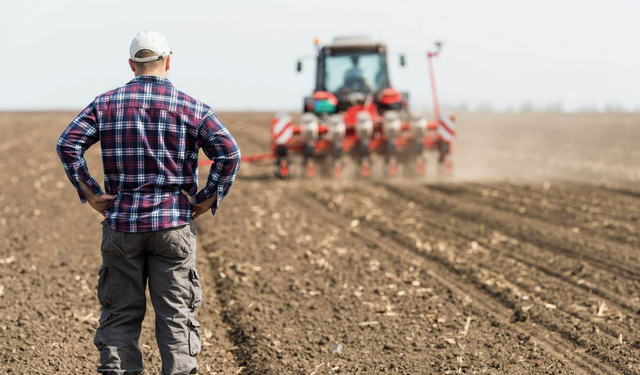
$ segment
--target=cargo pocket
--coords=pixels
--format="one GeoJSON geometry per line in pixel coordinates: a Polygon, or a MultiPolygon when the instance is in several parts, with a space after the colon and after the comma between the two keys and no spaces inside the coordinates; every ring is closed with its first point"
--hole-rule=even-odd
{"type": "Polygon", "coordinates": [[[194,309],[202,304],[202,293],[201,284],[199,278],[199,274],[195,268],[191,268],[189,271],[189,275],[191,287],[191,300],[189,306],[192,309],[194,309]]]}
{"type": "Polygon", "coordinates": [[[188,318],[187,322],[188,330],[189,354],[192,356],[196,356],[201,350],[201,332],[198,327],[201,325],[193,318],[188,318]]]}
{"type": "Polygon", "coordinates": [[[109,293],[109,289],[107,283],[107,278],[108,270],[107,266],[103,264],[100,268],[98,272],[99,278],[98,282],[97,293],[98,299],[102,307],[105,307],[111,304],[111,297],[109,293]]]}

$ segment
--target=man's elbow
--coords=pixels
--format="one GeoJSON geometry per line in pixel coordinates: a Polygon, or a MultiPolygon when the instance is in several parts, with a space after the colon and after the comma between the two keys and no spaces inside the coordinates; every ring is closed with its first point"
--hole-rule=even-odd
{"type": "Polygon", "coordinates": [[[234,157],[230,159],[231,162],[233,166],[232,168],[234,171],[234,173],[237,173],[240,168],[241,162],[241,154],[239,148],[235,154],[234,152],[234,157]]]}
{"type": "Polygon", "coordinates": [[[63,160],[71,158],[76,158],[84,153],[84,151],[81,146],[77,143],[71,138],[67,138],[63,135],[59,139],[56,146],[56,152],[60,159],[63,160]]]}
{"type": "Polygon", "coordinates": [[[235,140],[235,139],[232,138],[232,146],[229,150],[230,160],[233,164],[236,172],[240,167],[241,161],[241,151],[238,145],[235,140]]]}
{"type": "Polygon", "coordinates": [[[63,138],[59,139],[56,145],[56,152],[59,158],[62,158],[64,153],[63,140],[61,139],[63,138]]]}

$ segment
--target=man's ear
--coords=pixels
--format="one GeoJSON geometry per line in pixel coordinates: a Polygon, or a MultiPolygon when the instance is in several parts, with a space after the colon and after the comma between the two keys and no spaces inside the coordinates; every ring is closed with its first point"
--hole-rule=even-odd
{"type": "Polygon", "coordinates": [[[129,64],[132,72],[135,72],[135,62],[131,59],[129,59],[129,64]]]}
{"type": "Polygon", "coordinates": [[[166,60],[165,70],[168,71],[170,68],[170,62],[171,56],[168,56],[166,60]]]}

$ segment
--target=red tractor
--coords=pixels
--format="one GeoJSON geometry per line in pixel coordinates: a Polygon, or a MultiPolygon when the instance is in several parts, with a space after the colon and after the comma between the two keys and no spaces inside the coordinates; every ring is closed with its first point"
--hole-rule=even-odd
{"type": "MultiPolygon", "coordinates": [[[[441,44],[437,42],[435,51],[428,53],[428,57],[436,121],[412,117],[408,107],[408,94],[392,88],[387,67],[387,49],[385,45],[361,37],[335,38],[333,45],[319,46],[316,39],[317,57],[316,81],[313,94],[304,100],[300,125],[294,125],[288,115],[278,115],[271,121],[272,140],[270,154],[243,156],[243,161],[275,160],[276,175],[281,178],[290,177],[291,156],[301,155],[306,176],[313,177],[319,170],[339,178],[343,175],[343,158],[348,155],[355,159],[361,177],[369,177],[371,173],[371,158],[374,153],[384,157],[385,173],[391,176],[398,174],[400,165],[404,172],[422,176],[425,171],[425,150],[436,150],[439,156],[440,170],[450,174],[452,166],[450,159],[456,129],[453,117],[440,116],[431,59],[439,54],[441,44]]],[[[302,69],[302,62],[298,60],[297,67],[299,73],[302,69]]],[[[400,65],[405,66],[405,59],[401,54],[400,65]]]]}

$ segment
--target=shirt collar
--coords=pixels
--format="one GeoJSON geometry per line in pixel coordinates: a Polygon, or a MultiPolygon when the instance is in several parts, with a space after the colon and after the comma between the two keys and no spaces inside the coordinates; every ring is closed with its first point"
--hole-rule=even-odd
{"type": "Polygon", "coordinates": [[[161,85],[165,85],[170,87],[174,87],[173,86],[169,80],[169,79],[153,75],[147,75],[143,74],[136,77],[132,79],[129,83],[149,83],[161,85]]]}

